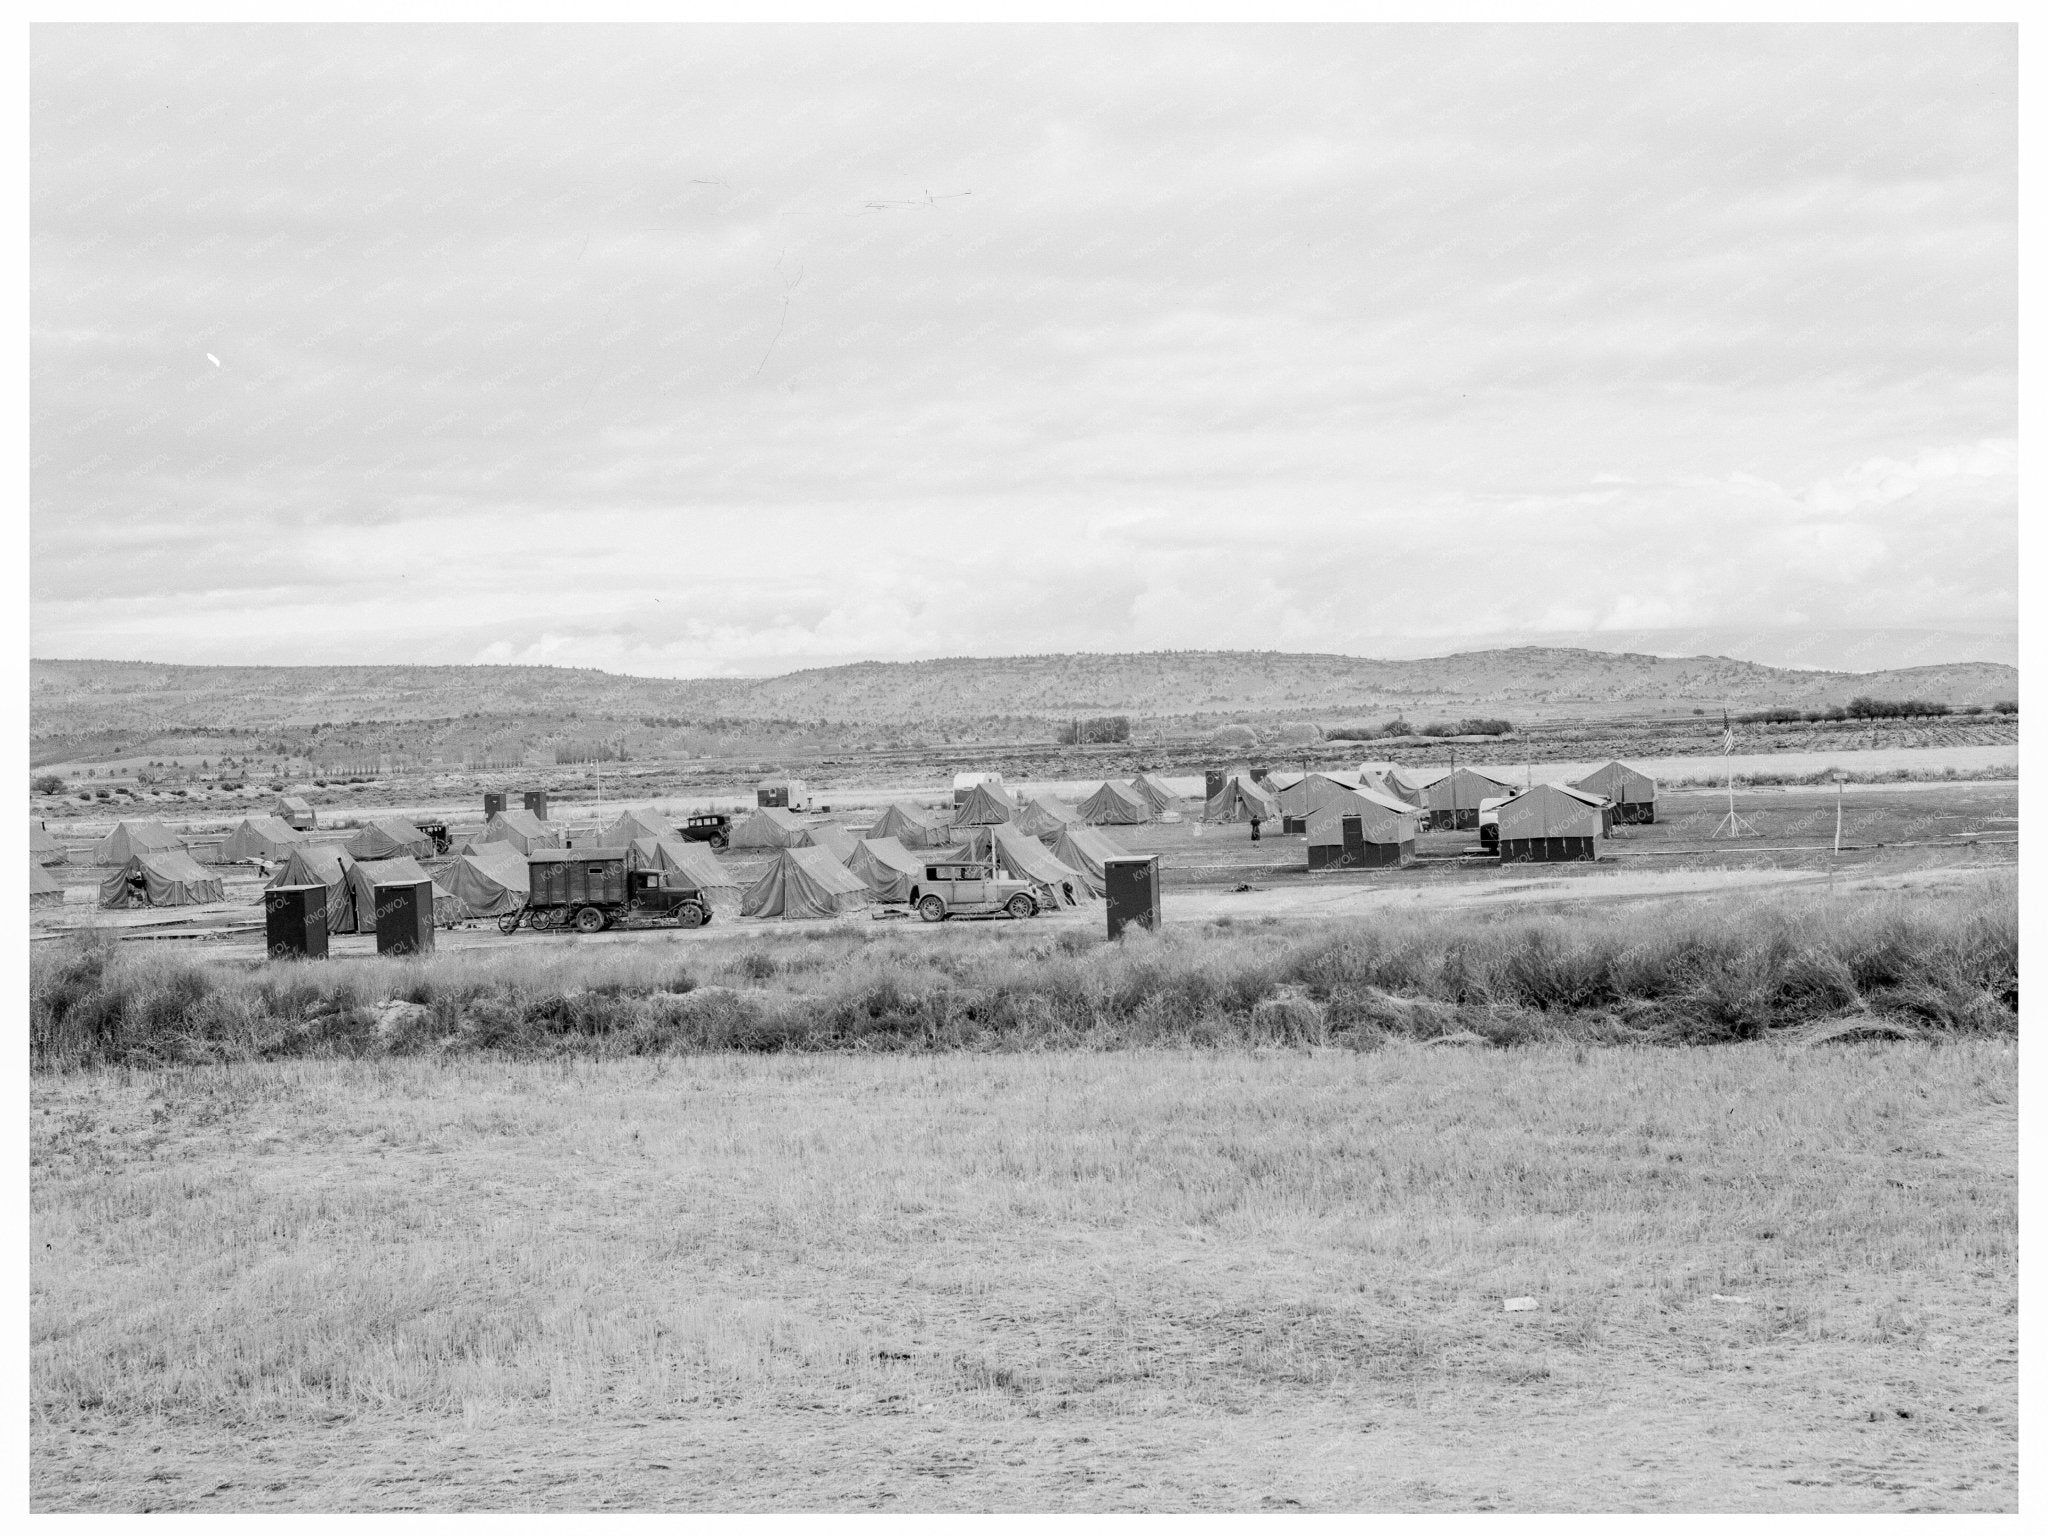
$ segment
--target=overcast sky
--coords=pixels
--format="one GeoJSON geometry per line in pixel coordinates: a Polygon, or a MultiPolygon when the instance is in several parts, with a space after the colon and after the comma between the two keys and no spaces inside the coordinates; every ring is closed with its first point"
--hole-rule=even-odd
{"type": "Polygon", "coordinates": [[[32,639],[34,655],[221,662],[542,661],[663,675],[770,672],[860,658],[1217,646],[1418,655],[1466,640],[1720,626],[2011,629],[2016,622],[2016,49],[2013,29],[202,29],[42,27],[32,37],[32,639]]]}

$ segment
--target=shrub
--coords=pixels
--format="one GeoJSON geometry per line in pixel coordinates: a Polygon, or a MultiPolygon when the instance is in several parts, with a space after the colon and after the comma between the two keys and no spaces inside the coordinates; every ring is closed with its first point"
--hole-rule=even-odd
{"type": "Polygon", "coordinates": [[[1119,743],[1130,740],[1131,724],[1128,716],[1116,715],[1073,720],[1062,723],[1058,728],[1056,740],[1061,745],[1119,743]]]}
{"type": "Polygon", "coordinates": [[[1233,748],[1248,750],[1258,746],[1260,736],[1247,725],[1235,724],[1220,727],[1209,733],[1207,740],[1212,746],[1229,749],[1233,748]]]}
{"type": "Polygon", "coordinates": [[[32,788],[40,794],[51,795],[63,793],[66,787],[65,782],[62,778],[54,775],[42,775],[32,780],[32,788]]]}

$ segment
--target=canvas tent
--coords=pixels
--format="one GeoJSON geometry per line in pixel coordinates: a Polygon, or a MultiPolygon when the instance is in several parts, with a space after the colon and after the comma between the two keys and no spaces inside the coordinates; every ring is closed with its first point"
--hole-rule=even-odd
{"type": "Polygon", "coordinates": [[[219,878],[208,873],[182,849],[160,849],[135,853],[122,865],[112,871],[100,885],[99,906],[104,909],[193,905],[224,900],[224,887],[219,878]]]}
{"type": "Polygon", "coordinates": [[[373,819],[355,832],[343,846],[357,861],[374,861],[403,856],[430,857],[435,851],[433,840],[404,818],[396,816],[384,816],[373,819]]]}
{"type": "Polygon", "coordinates": [[[1616,760],[1579,779],[1570,782],[1568,787],[1601,796],[1614,803],[1612,821],[1622,824],[1651,824],[1655,822],[1656,780],[1616,760]]]}
{"type": "Polygon", "coordinates": [[[818,823],[807,828],[811,846],[821,847],[829,851],[835,860],[843,865],[848,862],[858,842],[845,826],[831,823],[818,823]]]}
{"type": "Polygon", "coordinates": [[[599,834],[601,843],[606,846],[625,847],[642,838],[666,839],[674,836],[674,829],[652,805],[624,813],[599,834]]]}
{"type": "Polygon", "coordinates": [[[542,821],[530,811],[522,809],[494,812],[489,819],[479,844],[501,842],[513,848],[524,858],[541,849],[560,848],[563,844],[561,830],[542,821]]]}
{"type": "Polygon", "coordinates": [[[1000,772],[988,771],[966,771],[955,774],[953,781],[953,802],[956,809],[963,805],[976,787],[987,786],[999,792],[1003,791],[1003,779],[1000,772]]]}
{"type": "Polygon", "coordinates": [[[1014,818],[1016,806],[1010,795],[997,783],[981,782],[970,787],[964,799],[959,802],[951,823],[954,828],[1007,823],[1014,818]]]}
{"type": "Polygon", "coordinates": [[[1008,825],[995,825],[988,829],[998,864],[1015,878],[1033,881],[1050,890],[1060,906],[1078,906],[1093,894],[1080,874],[1062,862],[1041,842],[1008,825]]]}
{"type": "Polygon", "coordinates": [[[847,864],[848,870],[866,885],[878,901],[895,904],[907,903],[912,883],[921,878],[925,860],[907,849],[894,837],[868,837],[859,842],[847,864]]]}
{"type": "Polygon", "coordinates": [[[244,819],[224,841],[218,851],[221,862],[238,862],[257,859],[274,861],[285,857],[301,840],[298,834],[280,819],[273,816],[244,819]]]}
{"type": "Polygon", "coordinates": [[[33,862],[46,865],[65,863],[65,854],[62,847],[40,822],[32,820],[30,828],[30,855],[33,862]]]}
{"type": "Polygon", "coordinates": [[[1605,829],[1606,800],[1578,790],[1548,783],[1538,784],[1499,805],[1499,854],[1503,862],[1592,860],[1597,857],[1596,846],[1605,829]]]}
{"type": "Polygon", "coordinates": [[[1222,791],[1206,803],[1203,819],[1210,822],[1226,822],[1280,819],[1280,808],[1273,795],[1247,778],[1233,776],[1226,781],[1222,791]]]}
{"type": "Polygon", "coordinates": [[[785,809],[762,806],[732,828],[728,846],[735,849],[754,848],[791,848],[811,845],[812,840],[809,832],[798,817],[785,809]]]}
{"type": "Polygon", "coordinates": [[[1396,865],[1413,856],[1420,814],[1404,802],[1371,789],[1345,791],[1323,803],[1306,817],[1308,868],[1312,870],[1345,867],[1371,867],[1396,865]]]}
{"type": "Polygon", "coordinates": [[[377,860],[355,860],[346,873],[353,910],[352,932],[372,933],[376,931],[376,888],[426,884],[433,887],[433,920],[438,925],[459,921],[465,915],[457,899],[432,879],[413,857],[401,855],[377,860]]]}
{"type": "Polygon", "coordinates": [[[302,831],[313,829],[317,824],[317,815],[311,804],[303,797],[292,795],[282,795],[274,805],[271,814],[281,820],[294,829],[302,831]]]}
{"type": "Polygon", "coordinates": [[[1506,794],[1513,795],[1519,787],[1469,767],[1459,767],[1443,775],[1426,787],[1421,804],[1428,813],[1430,827],[1468,830],[1477,826],[1481,800],[1506,794]]]}
{"type": "Polygon", "coordinates": [[[524,908],[530,896],[529,871],[526,856],[505,841],[481,842],[441,870],[435,878],[471,918],[494,917],[524,908]]]}
{"type": "Polygon", "coordinates": [[[183,840],[159,822],[121,820],[108,835],[95,844],[93,862],[99,865],[124,865],[137,854],[170,850],[183,851],[183,840]]]}
{"type": "Polygon", "coordinates": [[[865,835],[870,840],[893,838],[906,849],[943,847],[950,843],[950,833],[947,827],[900,803],[891,803],[865,835]]]}
{"type": "Polygon", "coordinates": [[[858,910],[870,900],[869,887],[845,868],[824,847],[784,847],[771,867],[744,893],[741,910],[743,916],[794,919],[823,919],[858,910]]]}
{"type": "Polygon", "coordinates": [[[1142,773],[1130,781],[1129,788],[1146,802],[1154,815],[1158,816],[1170,811],[1177,812],[1182,809],[1181,798],[1166,787],[1162,781],[1148,773],[1142,773]]]}
{"type": "Polygon", "coordinates": [[[1308,818],[1324,805],[1346,794],[1355,792],[1359,786],[1331,774],[1313,772],[1297,778],[1274,795],[1282,816],[1282,831],[1288,833],[1305,832],[1308,818]]]}
{"type": "Polygon", "coordinates": [[[1042,838],[1053,835],[1066,826],[1081,822],[1080,812],[1073,806],[1049,796],[1035,796],[1021,799],[1012,823],[1018,830],[1028,836],[1042,838]]]}
{"type": "Polygon", "coordinates": [[[1385,786],[1396,798],[1420,808],[1430,779],[1428,774],[1395,768],[1387,771],[1384,776],[1385,786]]]}
{"type": "Polygon", "coordinates": [[[1100,896],[1105,888],[1104,859],[1127,857],[1127,851],[1112,840],[1109,835],[1089,826],[1069,826],[1051,843],[1050,850],[1061,863],[1074,871],[1091,894],[1100,896]]]}
{"type": "Polygon", "coordinates": [[[301,844],[291,850],[265,887],[324,885],[327,889],[327,925],[329,934],[353,931],[353,904],[347,880],[347,870],[354,861],[342,848],[329,844],[301,844]]]}
{"type": "Polygon", "coordinates": [[[29,898],[32,905],[62,903],[66,889],[46,869],[31,858],[29,865],[29,898]]]}
{"type": "Polygon", "coordinates": [[[711,851],[707,845],[673,838],[658,839],[637,838],[630,845],[630,856],[635,868],[676,871],[701,891],[716,911],[738,904],[742,890],[741,882],[711,851]]]}
{"type": "Polygon", "coordinates": [[[1148,804],[1125,785],[1106,781],[1100,788],[1080,803],[1078,810],[1082,823],[1089,825],[1133,825],[1152,819],[1152,813],[1148,804]]]}

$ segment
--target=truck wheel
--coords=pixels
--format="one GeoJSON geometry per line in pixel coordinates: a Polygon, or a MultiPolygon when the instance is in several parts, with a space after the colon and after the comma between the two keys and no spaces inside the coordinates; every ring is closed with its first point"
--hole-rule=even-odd
{"type": "Polygon", "coordinates": [[[676,915],[678,926],[686,928],[696,928],[704,925],[708,919],[708,914],[705,908],[694,902],[685,902],[678,907],[676,915]]]}
{"type": "Polygon", "coordinates": [[[577,912],[574,919],[574,925],[579,932],[586,934],[592,934],[602,931],[606,926],[606,916],[595,907],[584,907],[577,912]]]}
{"type": "Polygon", "coordinates": [[[519,927],[523,913],[516,910],[501,915],[498,920],[498,926],[501,932],[507,935],[515,934],[519,927]]]}
{"type": "Polygon", "coordinates": [[[941,921],[946,915],[945,903],[942,898],[936,895],[931,895],[923,898],[919,905],[919,912],[924,921],[934,923],[941,921]]]}
{"type": "Polygon", "coordinates": [[[1021,892],[1011,897],[1007,904],[1007,909],[1012,918],[1023,919],[1036,915],[1037,910],[1036,900],[1029,894],[1021,892]]]}

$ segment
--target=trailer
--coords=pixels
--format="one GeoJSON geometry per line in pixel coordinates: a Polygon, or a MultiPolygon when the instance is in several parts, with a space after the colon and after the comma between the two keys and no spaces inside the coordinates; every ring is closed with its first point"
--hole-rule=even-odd
{"type": "Polygon", "coordinates": [[[705,893],[683,873],[668,869],[634,869],[629,849],[537,849],[528,855],[529,897],[526,906],[499,917],[500,930],[510,935],[523,924],[535,932],[571,928],[583,933],[596,933],[612,927],[701,927],[712,919],[711,903],[705,893]]]}

